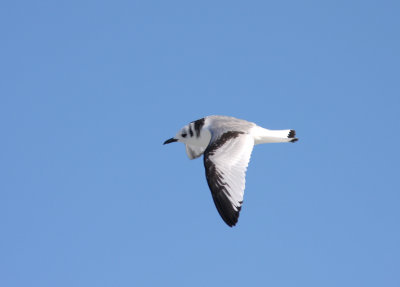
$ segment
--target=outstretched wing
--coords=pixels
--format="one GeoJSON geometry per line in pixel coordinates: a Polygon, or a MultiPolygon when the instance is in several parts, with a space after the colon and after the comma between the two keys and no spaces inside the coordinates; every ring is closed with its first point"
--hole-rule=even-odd
{"type": "Polygon", "coordinates": [[[243,200],[245,185],[245,177],[252,150],[254,145],[254,141],[253,137],[242,132],[232,131],[224,133],[219,137],[212,141],[204,152],[204,163],[207,181],[213,197],[214,202],[218,211],[225,223],[232,227],[237,223],[243,200]]]}

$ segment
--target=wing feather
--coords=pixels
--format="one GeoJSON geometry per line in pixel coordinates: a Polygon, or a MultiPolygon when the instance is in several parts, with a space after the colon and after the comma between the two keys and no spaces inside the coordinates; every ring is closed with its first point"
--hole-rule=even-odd
{"type": "Polygon", "coordinates": [[[204,153],[204,163],[207,181],[213,197],[214,202],[219,213],[227,225],[233,226],[237,223],[243,200],[245,185],[245,177],[248,164],[254,144],[254,139],[249,135],[242,132],[235,131],[226,132],[210,143],[204,153]]]}

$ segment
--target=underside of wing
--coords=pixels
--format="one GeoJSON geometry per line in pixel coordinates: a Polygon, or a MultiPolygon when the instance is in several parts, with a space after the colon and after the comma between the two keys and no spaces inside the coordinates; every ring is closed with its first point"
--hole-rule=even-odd
{"type": "Polygon", "coordinates": [[[247,168],[250,158],[254,143],[253,137],[242,132],[235,132],[227,132],[211,142],[204,153],[204,162],[207,181],[213,197],[214,202],[219,213],[226,224],[232,227],[237,223],[243,200],[245,185],[245,177],[247,168]]]}

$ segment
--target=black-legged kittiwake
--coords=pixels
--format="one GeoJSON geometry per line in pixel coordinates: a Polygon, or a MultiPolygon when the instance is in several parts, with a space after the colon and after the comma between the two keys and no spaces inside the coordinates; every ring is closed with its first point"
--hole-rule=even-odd
{"type": "Polygon", "coordinates": [[[174,142],[181,142],[185,144],[187,154],[190,159],[194,159],[199,157],[204,153],[204,163],[208,185],[211,191],[214,202],[217,209],[224,222],[231,227],[237,223],[243,200],[245,185],[245,175],[252,151],[254,145],[266,143],[295,142],[298,140],[295,136],[295,130],[271,130],[260,127],[254,123],[232,117],[224,116],[208,116],[192,122],[185,126],[172,138],[165,141],[164,144],[168,144],[174,142]]]}

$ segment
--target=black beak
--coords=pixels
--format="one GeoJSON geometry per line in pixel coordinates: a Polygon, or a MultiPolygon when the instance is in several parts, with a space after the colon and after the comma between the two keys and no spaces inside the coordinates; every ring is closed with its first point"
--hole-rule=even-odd
{"type": "Polygon", "coordinates": [[[163,143],[164,145],[167,144],[175,142],[179,141],[178,140],[174,138],[171,138],[167,140],[163,143]]]}

